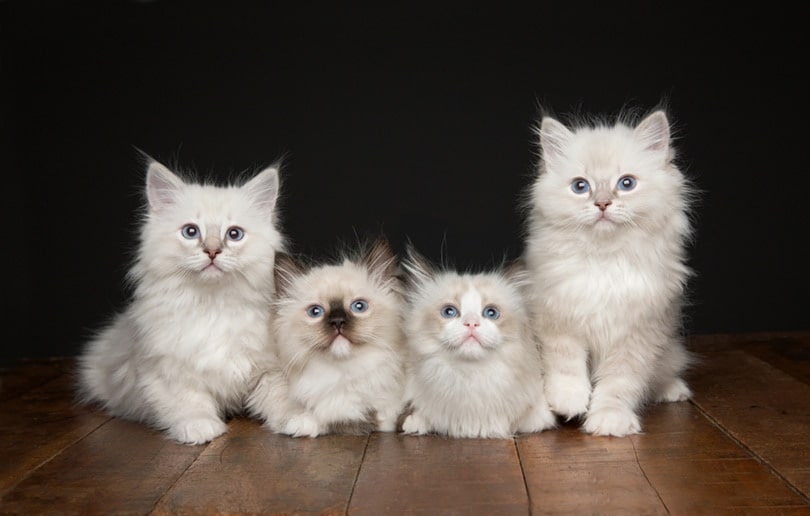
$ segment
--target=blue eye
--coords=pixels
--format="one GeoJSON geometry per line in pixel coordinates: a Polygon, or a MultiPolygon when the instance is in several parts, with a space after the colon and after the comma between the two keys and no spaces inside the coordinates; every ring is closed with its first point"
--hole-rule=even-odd
{"type": "Polygon", "coordinates": [[[574,193],[578,194],[582,194],[586,193],[590,190],[590,186],[587,180],[580,178],[575,178],[571,183],[571,189],[574,193]]]}
{"type": "Polygon", "coordinates": [[[319,305],[313,305],[306,309],[307,315],[312,318],[318,318],[323,315],[325,311],[323,307],[319,305]]]}
{"type": "Polygon", "coordinates": [[[493,306],[488,306],[483,309],[482,315],[486,318],[494,320],[498,319],[500,316],[500,311],[493,306]]]}
{"type": "Polygon", "coordinates": [[[441,315],[445,318],[453,318],[458,316],[458,309],[452,305],[446,305],[440,311],[441,315]]]}
{"type": "Polygon", "coordinates": [[[229,228],[226,234],[229,240],[237,241],[241,240],[244,236],[244,231],[240,228],[235,226],[230,228],[229,228]]]}
{"type": "Polygon", "coordinates": [[[629,191],[634,189],[637,185],[637,180],[633,176],[627,175],[629,176],[624,176],[620,178],[617,184],[617,189],[624,191],[629,191]]]}
{"type": "Polygon", "coordinates": [[[355,301],[351,304],[351,309],[353,312],[360,313],[365,312],[368,308],[368,303],[364,300],[360,299],[355,301]]]}
{"type": "Polygon", "coordinates": [[[194,239],[198,238],[200,233],[199,229],[196,225],[192,224],[188,224],[182,227],[181,232],[182,236],[187,239],[194,239]]]}

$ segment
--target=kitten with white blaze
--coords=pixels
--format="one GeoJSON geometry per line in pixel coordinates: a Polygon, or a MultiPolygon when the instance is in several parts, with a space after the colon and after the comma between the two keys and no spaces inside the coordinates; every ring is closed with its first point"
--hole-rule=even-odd
{"type": "Polygon", "coordinates": [[[583,125],[572,130],[551,117],[544,117],[538,131],[542,158],[530,197],[525,259],[532,278],[528,294],[535,330],[540,340],[545,369],[547,398],[554,412],[568,419],[584,416],[584,430],[591,434],[622,436],[642,431],[638,412],[646,401],[682,401],[692,395],[682,376],[691,361],[681,337],[681,315],[687,281],[691,274],[686,262],[686,245],[691,235],[689,209],[695,191],[676,165],[668,118],[663,110],[656,110],[636,124],[624,121],[583,125]]]}
{"type": "Polygon", "coordinates": [[[402,325],[402,295],[395,254],[385,238],[381,237],[361,249],[344,255],[335,263],[306,265],[288,255],[279,255],[276,266],[277,296],[274,319],[276,351],[278,355],[278,367],[268,371],[248,401],[249,410],[275,432],[296,436],[315,436],[332,433],[367,433],[371,431],[394,431],[403,404],[404,364],[402,325]]]}
{"type": "Polygon", "coordinates": [[[490,272],[466,273],[437,269],[410,246],[404,267],[409,279],[409,306],[406,319],[406,331],[410,354],[406,394],[410,413],[403,419],[402,430],[408,434],[436,433],[458,438],[508,438],[517,433],[538,432],[555,426],[555,418],[545,399],[539,354],[521,294],[521,285],[526,277],[518,266],[490,272]]]}
{"type": "Polygon", "coordinates": [[[87,344],[79,359],[79,392],[82,402],[99,404],[115,416],[146,423],[182,443],[204,444],[226,431],[225,417],[242,411],[245,399],[259,377],[258,365],[267,360],[270,339],[269,320],[274,284],[274,255],[283,249],[283,238],[277,227],[276,205],[279,189],[278,169],[270,166],[242,184],[224,186],[187,182],[157,161],[150,161],[146,176],[146,207],[141,226],[139,248],[128,278],[134,287],[131,303],[87,344]]]}

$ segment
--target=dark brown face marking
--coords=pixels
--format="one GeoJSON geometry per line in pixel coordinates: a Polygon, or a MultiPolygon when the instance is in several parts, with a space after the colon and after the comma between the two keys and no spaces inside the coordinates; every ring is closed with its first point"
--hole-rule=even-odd
{"type": "Polygon", "coordinates": [[[343,307],[342,300],[330,300],[329,307],[329,313],[326,322],[328,326],[339,332],[343,331],[348,325],[350,318],[349,314],[347,314],[343,307]]]}

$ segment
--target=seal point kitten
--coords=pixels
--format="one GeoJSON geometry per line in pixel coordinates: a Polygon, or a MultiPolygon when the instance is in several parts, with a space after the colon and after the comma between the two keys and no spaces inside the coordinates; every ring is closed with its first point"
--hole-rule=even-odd
{"type": "Polygon", "coordinates": [[[315,436],[332,433],[367,433],[371,431],[394,431],[402,405],[404,378],[401,287],[398,279],[396,258],[387,240],[381,237],[361,249],[344,253],[336,263],[309,265],[289,255],[278,255],[276,266],[275,340],[279,368],[268,372],[249,401],[250,410],[276,432],[296,436],[315,436]]]}

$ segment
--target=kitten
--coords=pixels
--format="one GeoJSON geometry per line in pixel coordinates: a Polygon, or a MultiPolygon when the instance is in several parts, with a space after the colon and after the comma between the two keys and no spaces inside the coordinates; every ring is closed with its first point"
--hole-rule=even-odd
{"type": "Polygon", "coordinates": [[[692,394],[681,376],[691,361],[679,335],[685,286],[690,273],[686,263],[685,245],[692,233],[688,212],[694,191],[675,164],[668,119],[664,111],[658,109],[633,127],[621,121],[571,129],[546,116],[538,129],[542,159],[532,191],[525,259],[532,276],[531,301],[532,315],[546,369],[546,394],[553,411],[568,419],[584,415],[584,430],[590,434],[622,436],[641,432],[638,410],[645,401],[668,402],[685,400],[692,394]]]}
{"type": "Polygon", "coordinates": [[[244,399],[257,377],[256,365],[263,357],[270,338],[268,326],[274,278],[273,269],[275,253],[283,249],[283,239],[276,227],[275,207],[279,188],[278,169],[267,168],[241,186],[219,186],[187,183],[157,161],[150,161],[146,177],[146,213],[142,222],[138,254],[129,276],[135,290],[130,305],[88,343],[79,360],[79,391],[83,402],[98,402],[115,416],[138,421],[165,431],[170,437],[182,443],[197,444],[208,442],[227,430],[224,418],[242,408],[244,399]]]}
{"type": "Polygon", "coordinates": [[[279,255],[276,266],[277,299],[274,320],[279,367],[267,372],[248,403],[250,411],[264,421],[271,430],[294,436],[315,436],[331,433],[367,433],[374,430],[393,431],[402,408],[404,377],[404,360],[401,316],[402,302],[395,255],[385,238],[380,238],[353,256],[346,254],[338,263],[306,266],[287,255],[279,255]]]}
{"type": "Polygon", "coordinates": [[[407,340],[412,354],[406,392],[411,412],[402,422],[402,432],[412,434],[440,433],[450,437],[507,438],[518,432],[537,432],[554,426],[555,418],[545,401],[539,353],[530,326],[520,289],[523,276],[519,269],[469,274],[437,270],[410,246],[404,265],[410,281],[410,306],[406,319],[407,340]]]}

